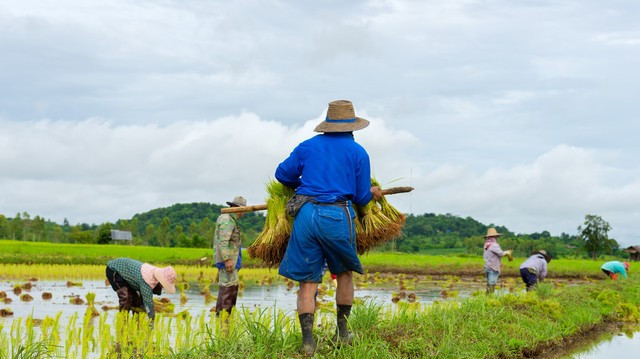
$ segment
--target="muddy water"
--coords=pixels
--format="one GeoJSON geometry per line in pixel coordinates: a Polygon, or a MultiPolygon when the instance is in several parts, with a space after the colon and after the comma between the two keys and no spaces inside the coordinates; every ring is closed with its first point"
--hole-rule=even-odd
{"type": "MultiPolygon", "coordinates": [[[[79,296],[86,301],[85,294],[92,291],[96,294],[95,305],[99,310],[103,305],[112,306],[117,306],[117,297],[114,291],[102,281],[88,281],[84,280],[81,287],[67,287],[64,281],[40,281],[32,282],[33,289],[21,291],[31,295],[34,299],[29,302],[23,302],[13,291],[14,282],[0,282],[0,291],[5,291],[12,300],[10,304],[0,304],[0,308],[10,308],[14,313],[13,318],[31,316],[41,319],[47,316],[55,316],[58,312],[62,312],[62,323],[74,313],[82,315],[86,309],[86,305],[76,305],[69,302],[70,297],[79,296]],[[52,297],[49,301],[42,298],[42,292],[52,293],[52,297]]],[[[242,291],[237,303],[238,307],[255,308],[271,308],[276,307],[285,311],[295,311],[297,286],[289,289],[284,285],[273,285],[271,286],[248,286],[242,291]]],[[[412,293],[416,294],[418,303],[431,303],[435,300],[447,300],[443,297],[446,293],[457,292],[460,298],[468,297],[474,291],[483,289],[484,283],[477,281],[461,281],[453,284],[449,283],[445,290],[445,282],[432,281],[418,284],[413,290],[404,290],[406,296],[412,293]]],[[[161,295],[170,299],[175,305],[175,312],[187,310],[195,316],[212,308],[216,303],[205,303],[204,296],[200,294],[197,283],[191,283],[190,288],[185,292],[189,299],[184,305],[180,304],[180,293],[161,295]]],[[[400,292],[396,286],[382,287],[372,287],[366,288],[356,288],[355,297],[361,300],[371,300],[382,305],[393,306],[392,298],[400,292]]],[[[319,300],[323,302],[333,302],[334,294],[330,292],[325,294],[321,293],[319,300]]],[[[217,286],[211,286],[211,293],[216,296],[217,286]]],[[[9,320],[13,317],[7,317],[5,321],[9,320]]]]}
{"type": "Polygon", "coordinates": [[[614,335],[608,334],[600,337],[596,341],[585,347],[577,349],[571,354],[561,357],[564,359],[611,359],[634,358],[640,358],[640,331],[636,331],[628,334],[621,333],[614,335]]]}

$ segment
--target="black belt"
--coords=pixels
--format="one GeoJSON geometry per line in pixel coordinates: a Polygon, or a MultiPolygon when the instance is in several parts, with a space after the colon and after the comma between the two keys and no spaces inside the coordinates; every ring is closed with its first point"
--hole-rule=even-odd
{"type": "Polygon", "coordinates": [[[309,201],[311,202],[318,205],[333,206],[347,206],[349,202],[350,201],[339,201],[327,203],[321,202],[314,200],[309,201]]]}

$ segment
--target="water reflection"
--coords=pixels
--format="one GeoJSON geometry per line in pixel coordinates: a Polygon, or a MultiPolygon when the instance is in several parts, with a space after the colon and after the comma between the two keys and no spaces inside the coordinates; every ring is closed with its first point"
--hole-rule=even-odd
{"type": "Polygon", "coordinates": [[[639,327],[633,328],[627,328],[625,332],[617,334],[606,334],[598,339],[595,343],[591,343],[587,348],[582,348],[569,355],[562,359],[609,359],[632,358],[636,358],[640,357],[640,334],[639,327]]]}

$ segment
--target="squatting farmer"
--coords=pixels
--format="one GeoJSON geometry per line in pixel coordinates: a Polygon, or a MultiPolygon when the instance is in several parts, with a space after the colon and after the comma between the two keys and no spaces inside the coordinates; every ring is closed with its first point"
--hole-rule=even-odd
{"type": "Polygon", "coordinates": [[[106,269],[106,273],[107,279],[115,292],[117,293],[119,302],[119,309],[128,311],[134,308],[142,308],[152,320],[155,318],[155,312],[153,300],[153,294],[161,295],[163,289],[170,293],[175,293],[175,285],[177,277],[175,270],[170,266],[159,268],[152,265],[128,258],[122,257],[108,261],[106,269]]]}
{"type": "Polygon", "coordinates": [[[497,232],[495,228],[488,228],[487,233],[484,237],[485,238],[483,259],[484,258],[484,268],[487,283],[486,286],[486,293],[490,294],[494,292],[500,272],[501,266],[501,258],[506,255],[511,259],[512,250],[503,251],[497,241],[501,234],[497,232]]]}
{"type": "Polygon", "coordinates": [[[520,269],[521,277],[526,286],[526,290],[530,291],[534,289],[538,282],[543,282],[547,274],[547,265],[551,260],[551,256],[544,250],[533,251],[531,256],[521,264],[520,269]]]}
{"type": "Polygon", "coordinates": [[[618,274],[622,275],[624,278],[628,278],[627,273],[629,269],[629,262],[610,261],[605,263],[601,266],[601,270],[612,280],[616,280],[618,274]]]}
{"type": "Polygon", "coordinates": [[[297,307],[302,333],[302,350],[304,355],[313,356],[316,348],[316,343],[312,333],[314,322],[315,303],[314,298],[318,285],[322,280],[323,268],[326,260],[330,272],[337,275],[336,301],[337,307],[337,318],[336,343],[349,344],[353,337],[346,327],[354,296],[353,272],[364,273],[356,251],[355,213],[350,203],[364,206],[374,197],[378,199],[382,197],[379,186],[371,186],[370,161],[366,150],[354,140],[353,131],[362,129],[369,125],[369,120],[357,117],[350,101],[340,100],[329,103],[326,119],[313,130],[321,133],[299,144],[277,168],[275,176],[278,181],[287,186],[295,189],[296,194],[287,205],[287,212],[295,217],[291,235],[278,274],[299,282],[300,286],[297,297],[297,307]]]}
{"type": "MultiPolygon", "coordinates": [[[[238,272],[242,264],[242,258],[241,245],[242,233],[238,224],[238,221],[245,213],[231,213],[229,214],[221,214],[218,218],[214,235],[215,265],[218,269],[218,280],[219,290],[215,310],[217,316],[223,310],[230,314],[237,301],[239,282],[238,272]]],[[[247,200],[241,196],[237,196],[232,201],[226,203],[232,207],[247,206],[247,200]]]]}

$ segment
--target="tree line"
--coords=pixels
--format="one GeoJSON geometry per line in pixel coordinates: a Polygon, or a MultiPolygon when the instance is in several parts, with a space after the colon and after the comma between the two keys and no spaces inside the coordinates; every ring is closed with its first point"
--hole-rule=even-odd
{"type": "MultiPolygon", "coordinates": [[[[424,213],[419,215],[407,214],[403,236],[377,249],[381,251],[396,251],[412,253],[448,253],[474,255],[481,255],[486,232],[489,227],[494,227],[502,234],[500,242],[502,249],[513,249],[515,255],[526,256],[536,249],[544,249],[555,257],[584,256],[595,258],[600,255],[623,255],[616,240],[608,237],[611,226],[599,216],[587,215],[575,234],[562,233],[558,235],[552,235],[547,231],[525,234],[512,233],[506,226],[482,223],[470,217],[462,217],[449,214],[424,213]]],[[[169,247],[194,247],[207,248],[211,247],[216,221],[223,206],[207,203],[174,204],[174,205],[134,215],[131,219],[121,219],[113,223],[70,225],[66,218],[61,225],[36,215],[32,217],[25,211],[10,218],[0,214],[0,238],[28,241],[46,241],[60,243],[112,244],[110,231],[114,229],[130,231],[133,237],[133,244],[169,247]]],[[[260,211],[245,214],[239,221],[244,234],[243,246],[247,247],[253,242],[262,229],[265,217],[260,211]]]]}

